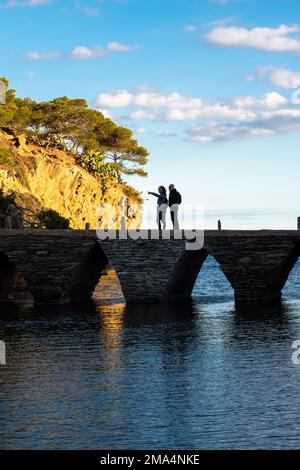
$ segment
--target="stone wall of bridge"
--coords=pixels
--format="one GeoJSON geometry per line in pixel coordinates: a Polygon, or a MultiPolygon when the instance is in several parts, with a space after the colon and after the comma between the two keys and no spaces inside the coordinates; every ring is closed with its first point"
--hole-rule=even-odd
{"type": "Polygon", "coordinates": [[[221,268],[234,290],[236,303],[242,303],[268,301],[280,299],[282,290],[290,273],[298,258],[300,253],[300,233],[292,231],[254,231],[250,232],[226,232],[220,237],[215,234],[205,236],[205,247],[210,254],[217,260],[221,268]]]}
{"type": "Polygon", "coordinates": [[[109,263],[116,272],[124,295],[128,302],[163,301],[182,299],[190,297],[197,277],[208,254],[214,256],[235,291],[236,303],[249,303],[279,299],[286,280],[300,253],[300,231],[206,231],[203,249],[196,251],[186,251],[185,240],[121,239],[98,241],[95,231],[49,230],[0,230],[0,300],[8,297],[11,285],[20,290],[26,285],[29,293],[37,303],[62,303],[86,300],[91,297],[96,285],[98,297],[101,290],[101,281],[98,285],[101,274],[109,263]]]}
{"type": "Polygon", "coordinates": [[[10,287],[14,285],[16,275],[22,276],[29,292],[33,297],[36,303],[64,303],[89,299],[103,270],[107,264],[107,260],[96,239],[95,233],[91,234],[84,231],[28,230],[0,230],[0,292],[2,288],[2,300],[6,300],[5,295],[11,295],[10,287]],[[5,269],[9,264],[9,270],[5,269]]]}
{"type": "Polygon", "coordinates": [[[206,231],[203,249],[196,251],[186,251],[184,240],[108,240],[100,243],[102,248],[115,269],[119,278],[125,298],[129,301],[157,301],[190,298],[197,277],[205,260],[208,255],[213,256],[219,264],[221,269],[234,289],[236,304],[255,302],[278,300],[289,274],[297,260],[300,252],[300,231],[206,231]]]}

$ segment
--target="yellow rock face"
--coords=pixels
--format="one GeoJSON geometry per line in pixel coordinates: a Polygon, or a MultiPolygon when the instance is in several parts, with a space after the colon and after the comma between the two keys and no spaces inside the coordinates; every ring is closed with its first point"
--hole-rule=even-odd
{"type": "Polygon", "coordinates": [[[11,163],[0,159],[0,187],[2,186],[5,192],[12,191],[17,192],[17,201],[24,207],[30,209],[52,209],[68,219],[72,228],[85,228],[85,224],[89,223],[91,228],[121,228],[122,217],[128,229],[139,228],[142,221],[142,211],[138,196],[134,189],[124,184],[120,184],[113,181],[107,181],[106,190],[103,192],[99,181],[78,165],[72,156],[62,151],[45,149],[35,145],[26,145],[23,138],[16,144],[10,136],[0,133],[0,149],[5,148],[12,153],[11,163]]]}

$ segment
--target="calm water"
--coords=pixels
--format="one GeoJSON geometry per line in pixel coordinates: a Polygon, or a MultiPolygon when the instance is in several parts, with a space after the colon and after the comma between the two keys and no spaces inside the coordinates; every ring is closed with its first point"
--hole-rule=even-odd
{"type": "Polygon", "coordinates": [[[0,339],[5,340],[7,347],[7,366],[0,368],[1,385],[0,390],[0,448],[9,449],[23,448],[144,449],[233,449],[248,448],[287,449],[300,448],[300,367],[291,363],[291,343],[300,337],[300,287],[297,281],[300,265],[292,272],[285,290],[285,299],[281,308],[243,313],[234,311],[232,292],[217,266],[212,260],[208,260],[197,283],[193,302],[150,306],[96,305],[17,312],[1,307],[0,326],[0,339]]]}

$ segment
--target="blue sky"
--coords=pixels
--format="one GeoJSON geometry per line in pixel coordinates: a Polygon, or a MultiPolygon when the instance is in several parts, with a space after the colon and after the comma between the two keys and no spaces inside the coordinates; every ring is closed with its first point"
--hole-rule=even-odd
{"type": "Polygon", "coordinates": [[[129,182],[142,190],[155,190],[159,184],[175,183],[187,203],[204,206],[207,227],[215,227],[217,218],[221,218],[226,228],[293,228],[300,213],[299,182],[299,156],[300,105],[293,95],[300,86],[300,13],[298,0],[99,0],[78,1],[74,0],[0,0],[1,29],[0,34],[0,75],[8,77],[19,96],[42,100],[64,95],[87,98],[91,106],[100,109],[119,123],[133,129],[139,141],[150,150],[149,179],[131,178],[129,182]]]}

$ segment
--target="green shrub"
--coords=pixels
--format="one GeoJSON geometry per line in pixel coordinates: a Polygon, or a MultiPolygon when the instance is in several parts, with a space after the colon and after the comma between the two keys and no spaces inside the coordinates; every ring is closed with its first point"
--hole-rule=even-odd
{"type": "Polygon", "coordinates": [[[107,179],[116,180],[117,178],[117,173],[115,167],[113,163],[109,163],[105,161],[105,157],[99,152],[90,152],[81,156],[79,164],[90,173],[92,174],[100,181],[103,194],[107,188],[107,179]]]}
{"type": "Polygon", "coordinates": [[[69,220],[63,217],[58,213],[54,210],[50,209],[51,210],[41,211],[37,216],[38,219],[46,229],[68,229],[69,227],[69,220]]]}

